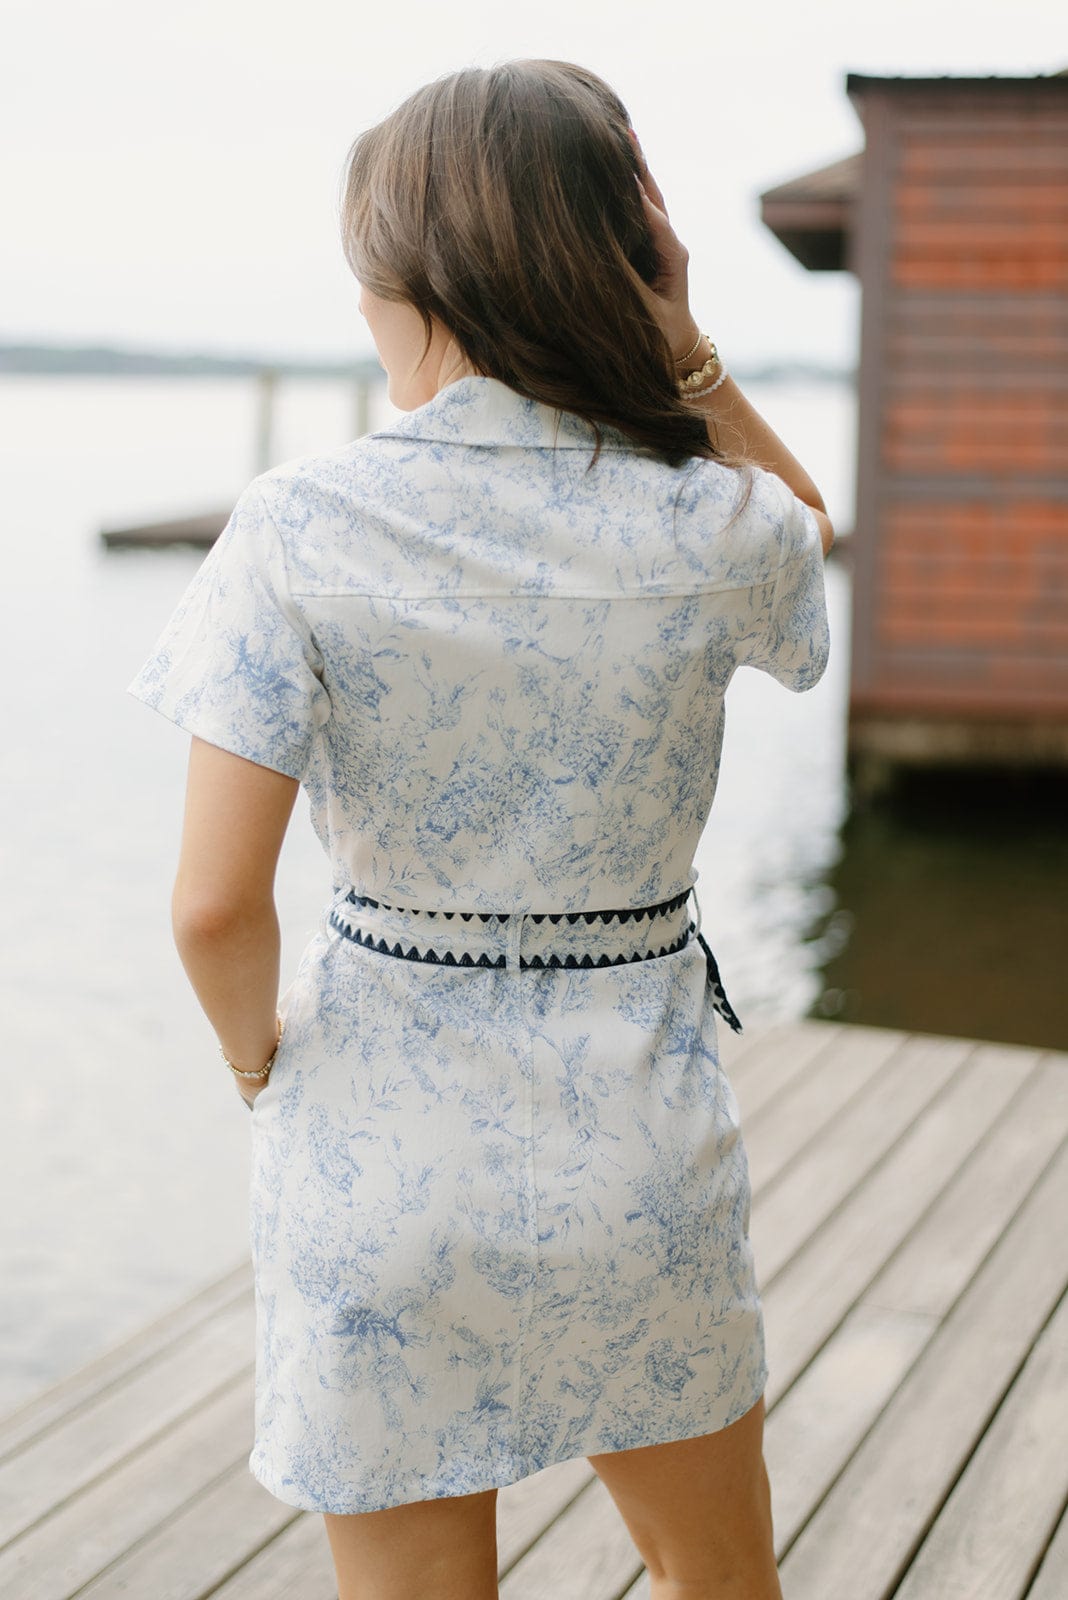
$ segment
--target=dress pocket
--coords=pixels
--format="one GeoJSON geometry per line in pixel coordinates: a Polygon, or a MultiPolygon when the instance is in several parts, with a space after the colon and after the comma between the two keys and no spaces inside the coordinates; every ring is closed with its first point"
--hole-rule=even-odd
{"type": "Polygon", "coordinates": [[[286,1060],[292,1045],[291,1029],[289,1021],[289,998],[292,993],[292,984],[278,1002],[278,1014],[282,1022],[282,1035],[276,1050],[272,1067],[267,1079],[250,1103],[250,1110],[255,1121],[258,1111],[262,1111],[264,1101],[273,1098],[277,1092],[285,1070],[286,1060]]]}

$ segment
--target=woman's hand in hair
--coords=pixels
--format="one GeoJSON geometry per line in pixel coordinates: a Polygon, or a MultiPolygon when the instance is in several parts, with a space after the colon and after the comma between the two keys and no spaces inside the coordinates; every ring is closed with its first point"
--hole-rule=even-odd
{"type": "Polygon", "coordinates": [[[678,238],[669,220],[663,196],[645,161],[636,133],[629,129],[639,168],[638,184],[658,263],[658,273],[652,285],[647,285],[636,272],[635,277],[643,298],[662,329],[676,359],[684,357],[699,337],[700,331],[690,310],[688,287],[688,250],[678,238]]]}

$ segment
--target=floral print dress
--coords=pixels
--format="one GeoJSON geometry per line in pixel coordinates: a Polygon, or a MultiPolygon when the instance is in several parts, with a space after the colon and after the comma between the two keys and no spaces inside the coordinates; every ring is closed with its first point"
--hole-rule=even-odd
{"type": "Polygon", "coordinates": [[[726,1427],[760,1399],[767,1377],[761,1304],[748,1232],[751,1189],[735,1094],[718,1058],[716,1009],[685,902],[697,879],[692,859],[715,796],[729,679],[746,664],[801,692],[820,680],[830,652],[821,541],[814,515],[775,474],[694,458],[676,468],[607,427],[596,459],[591,425],[483,377],[463,377],[383,429],[334,450],[295,459],[253,480],[128,690],[193,735],[301,781],[336,889],[279,1005],[287,1025],[275,1067],[252,1107],[251,1241],[257,1313],[254,1476],[286,1504],[347,1514],[500,1486],[572,1457],[681,1439],[726,1427]],[[564,963],[525,964],[550,945],[564,963]],[[634,959],[649,937],[666,953],[634,959]]]}

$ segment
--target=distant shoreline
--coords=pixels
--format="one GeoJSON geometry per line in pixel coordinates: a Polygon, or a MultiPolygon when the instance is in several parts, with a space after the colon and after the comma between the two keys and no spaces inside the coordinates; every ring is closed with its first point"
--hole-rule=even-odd
{"type": "Polygon", "coordinates": [[[201,353],[170,353],[105,346],[53,346],[41,344],[0,343],[0,375],[174,376],[201,377],[254,376],[266,370],[291,377],[383,380],[384,374],[376,359],[360,356],[348,362],[247,355],[224,356],[201,353]]]}
{"type": "MultiPolygon", "coordinates": [[[[61,376],[164,376],[180,378],[253,377],[267,369],[281,377],[384,382],[384,374],[376,358],[354,357],[350,362],[306,360],[260,356],[228,356],[199,353],[178,354],[104,346],[53,346],[42,344],[0,343],[0,375],[61,376]]],[[[818,382],[854,382],[855,372],[796,359],[750,364],[734,363],[731,370],[740,381],[777,381],[797,379],[818,382]]]]}

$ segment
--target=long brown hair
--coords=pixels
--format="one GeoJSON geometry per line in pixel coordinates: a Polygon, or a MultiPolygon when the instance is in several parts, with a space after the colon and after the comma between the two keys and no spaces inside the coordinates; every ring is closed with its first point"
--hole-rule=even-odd
{"type": "Polygon", "coordinates": [[[416,91],[386,118],[361,134],[349,150],[343,182],[342,231],[345,256],[356,278],[381,298],[406,301],[422,315],[429,349],[433,316],[447,329],[477,373],[499,379],[520,394],[587,418],[594,428],[597,461],[605,423],[677,466],[696,456],[742,467],[745,460],[711,443],[704,418],[678,397],[673,353],[625,266],[629,263],[647,284],[656,278],[655,256],[635,177],[638,171],[626,109],[614,91],[594,73],[565,61],[521,60],[446,74],[416,91]]]}

